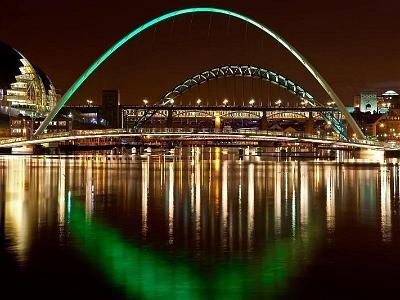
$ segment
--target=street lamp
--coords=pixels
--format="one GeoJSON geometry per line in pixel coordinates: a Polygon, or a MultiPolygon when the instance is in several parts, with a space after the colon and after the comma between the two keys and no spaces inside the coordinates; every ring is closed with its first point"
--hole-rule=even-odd
{"type": "Polygon", "coordinates": [[[223,102],[224,105],[226,106],[228,104],[229,100],[228,99],[224,99],[223,102]]]}
{"type": "Polygon", "coordinates": [[[196,105],[200,105],[202,101],[200,100],[202,99],[197,99],[196,103],[198,104],[196,105]]]}
{"type": "Polygon", "coordinates": [[[282,102],[283,101],[279,99],[274,103],[278,106],[280,106],[282,102]]]}
{"type": "Polygon", "coordinates": [[[91,107],[91,105],[93,102],[93,100],[87,99],[86,101],[89,107],[90,105],[91,107]]]}
{"type": "Polygon", "coordinates": [[[148,103],[148,100],[147,99],[143,99],[143,102],[146,107],[148,103]]]}
{"type": "Polygon", "coordinates": [[[174,99],[171,99],[170,102],[172,106],[174,103],[174,99]]]}
{"type": "Polygon", "coordinates": [[[253,100],[252,98],[249,102],[250,105],[253,106],[255,102],[254,98],[253,100]]]}
{"type": "Polygon", "coordinates": [[[306,106],[308,103],[308,101],[304,99],[302,99],[301,104],[302,106],[306,106]]]}

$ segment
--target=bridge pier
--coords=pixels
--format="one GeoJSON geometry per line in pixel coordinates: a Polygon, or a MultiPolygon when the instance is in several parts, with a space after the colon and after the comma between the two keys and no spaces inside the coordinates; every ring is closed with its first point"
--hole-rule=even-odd
{"type": "Polygon", "coordinates": [[[261,116],[260,124],[259,126],[260,130],[267,130],[268,128],[268,124],[267,111],[264,110],[262,113],[262,118],[261,116]]]}
{"type": "Polygon", "coordinates": [[[309,115],[305,124],[305,133],[308,134],[314,134],[314,121],[313,117],[312,112],[307,113],[309,114],[309,115]]]}
{"type": "Polygon", "coordinates": [[[173,126],[173,110],[171,109],[172,110],[168,110],[167,121],[167,127],[172,128],[173,126]]]}

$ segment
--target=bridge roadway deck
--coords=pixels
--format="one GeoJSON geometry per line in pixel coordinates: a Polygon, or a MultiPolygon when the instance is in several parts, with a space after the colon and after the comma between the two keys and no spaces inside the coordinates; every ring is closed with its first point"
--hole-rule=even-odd
{"type": "Polygon", "coordinates": [[[258,141],[274,141],[298,143],[310,143],[324,145],[339,148],[353,147],[358,148],[394,150],[400,150],[400,147],[386,143],[353,139],[349,141],[340,140],[333,137],[326,137],[322,138],[316,135],[312,135],[301,133],[290,133],[270,131],[252,130],[238,130],[226,132],[215,130],[198,130],[187,128],[176,128],[172,129],[141,129],[136,131],[120,129],[92,130],[75,130],[68,132],[44,134],[32,139],[26,138],[12,138],[0,140],[0,148],[10,148],[61,142],[74,140],[96,138],[111,138],[115,137],[120,138],[147,137],[158,137],[166,139],[185,140],[215,140],[258,141]]]}

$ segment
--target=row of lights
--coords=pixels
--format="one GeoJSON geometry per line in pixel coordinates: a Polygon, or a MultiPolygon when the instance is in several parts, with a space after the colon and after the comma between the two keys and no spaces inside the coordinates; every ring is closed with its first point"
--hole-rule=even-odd
{"type": "MultiPolygon", "coordinates": [[[[275,101],[275,105],[281,106],[280,105],[282,104],[282,100],[281,99],[277,99],[279,100],[275,101]]],[[[248,105],[254,106],[256,100],[252,99],[248,102],[250,104],[248,105]]],[[[93,100],[87,99],[86,101],[89,107],[90,106],[91,106],[93,102],[93,100]]],[[[174,104],[174,99],[170,99],[165,103],[163,104],[171,103],[169,104],[174,104]]],[[[146,107],[147,106],[149,102],[147,99],[143,99],[143,103],[146,107]]],[[[230,102],[229,101],[228,99],[224,99],[222,103],[225,105],[226,105],[230,102]]],[[[306,100],[302,100],[301,103],[301,105],[307,105],[308,103],[308,101],[306,100]]],[[[198,104],[196,105],[200,105],[202,101],[201,99],[197,99],[196,103],[198,104]]],[[[330,106],[336,104],[333,102],[328,102],[327,105],[330,106]]]]}
{"type": "MultiPolygon", "coordinates": [[[[248,102],[250,104],[248,105],[254,106],[256,100],[252,99],[248,102]]],[[[149,101],[147,99],[143,99],[143,103],[146,107],[148,105],[149,101]]],[[[165,104],[171,103],[169,104],[174,104],[174,99],[171,99],[164,103],[165,104]]],[[[229,101],[228,99],[224,99],[222,102],[225,106],[229,103],[229,101]]],[[[280,99],[275,102],[276,105],[280,105],[282,103],[282,99],[281,101],[280,99]]],[[[196,104],[199,105],[200,105],[202,101],[201,99],[197,99],[196,104]]],[[[305,105],[307,102],[308,101],[305,101],[305,105]]],[[[302,103],[303,105],[303,102],[302,103]]]]}

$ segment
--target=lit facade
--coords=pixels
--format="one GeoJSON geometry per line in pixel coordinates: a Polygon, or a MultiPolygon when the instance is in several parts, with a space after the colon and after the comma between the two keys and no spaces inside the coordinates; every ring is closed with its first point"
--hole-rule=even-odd
{"type": "Polygon", "coordinates": [[[390,107],[397,104],[400,95],[396,91],[389,90],[381,94],[376,91],[363,91],[358,95],[354,96],[353,102],[354,104],[354,108],[358,109],[360,112],[381,113],[387,113],[390,107]]]}
{"type": "Polygon", "coordinates": [[[44,114],[51,110],[56,104],[58,97],[54,86],[49,78],[37,67],[33,65],[19,52],[13,48],[5,44],[0,42],[0,106],[16,109],[23,114],[25,111],[34,112],[40,114],[44,114]]]}
{"type": "MultiPolygon", "coordinates": [[[[19,116],[10,117],[10,135],[16,137],[30,137],[34,131],[38,128],[41,122],[43,122],[44,118],[33,118],[33,119],[29,116],[17,115],[19,116]]],[[[53,120],[49,125],[47,129],[47,133],[67,132],[72,129],[72,120],[67,117],[59,116],[53,120]]]]}
{"type": "Polygon", "coordinates": [[[378,111],[378,101],[377,92],[371,91],[365,91],[360,94],[360,111],[363,112],[369,112],[374,113],[378,111]]]}

